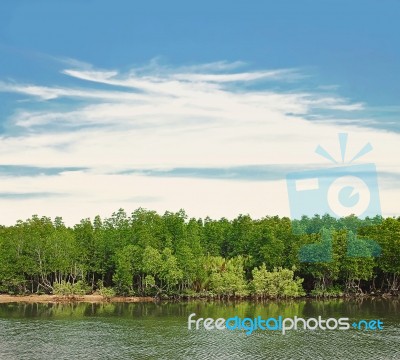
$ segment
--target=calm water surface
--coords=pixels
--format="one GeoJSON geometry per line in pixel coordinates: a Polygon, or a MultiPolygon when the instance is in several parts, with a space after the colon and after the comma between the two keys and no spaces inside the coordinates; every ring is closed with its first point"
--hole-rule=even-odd
{"type": "Polygon", "coordinates": [[[0,304],[0,359],[170,359],[400,359],[400,304],[398,300],[369,299],[361,301],[324,301],[306,300],[287,302],[272,302],[260,303],[242,302],[230,303],[215,302],[108,304],[0,304]],[[382,331],[362,331],[353,329],[345,331],[291,331],[284,335],[277,331],[255,331],[249,337],[243,331],[187,330],[187,316],[194,312],[200,317],[227,318],[237,315],[243,317],[254,317],[259,315],[265,318],[273,316],[294,317],[348,317],[352,320],[369,319],[380,319],[385,323],[382,331]]]}

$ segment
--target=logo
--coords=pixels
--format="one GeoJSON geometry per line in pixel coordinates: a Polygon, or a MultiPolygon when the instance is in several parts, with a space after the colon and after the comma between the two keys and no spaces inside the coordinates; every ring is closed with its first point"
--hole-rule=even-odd
{"type": "MultiPolygon", "coordinates": [[[[291,216],[293,220],[293,230],[297,235],[306,232],[301,225],[301,219],[305,217],[311,218],[317,214],[330,216],[337,219],[353,215],[361,219],[380,217],[381,213],[377,173],[375,164],[371,163],[353,165],[352,163],[368,153],[372,150],[372,145],[367,143],[346,163],[348,137],[347,133],[339,133],[339,141],[341,156],[341,164],[330,155],[322,146],[318,145],[315,152],[338,166],[327,168],[291,173],[287,175],[286,179],[289,198],[291,216]]],[[[328,228],[318,229],[321,233],[321,244],[314,244],[306,245],[300,250],[299,259],[304,262],[326,262],[331,261],[331,243],[332,223],[328,228]]],[[[352,229],[348,236],[348,256],[360,256],[360,252],[352,251],[360,246],[353,246],[351,242],[361,241],[351,232],[358,229],[352,229]]],[[[367,256],[378,256],[380,251],[378,244],[368,239],[368,246],[371,251],[366,252],[367,256]]]]}
{"type": "Polygon", "coordinates": [[[252,318],[247,317],[243,318],[236,316],[227,319],[223,318],[214,319],[214,318],[201,318],[194,319],[197,313],[193,313],[188,316],[188,330],[198,330],[203,329],[207,331],[214,330],[239,330],[244,331],[247,335],[251,335],[255,330],[270,331],[279,331],[284,335],[291,330],[324,330],[350,330],[352,328],[358,330],[382,330],[384,325],[382,321],[378,319],[354,321],[352,324],[348,317],[334,318],[323,319],[320,315],[316,318],[310,318],[306,319],[301,317],[294,316],[293,318],[283,318],[282,316],[265,318],[259,316],[252,318]]]}

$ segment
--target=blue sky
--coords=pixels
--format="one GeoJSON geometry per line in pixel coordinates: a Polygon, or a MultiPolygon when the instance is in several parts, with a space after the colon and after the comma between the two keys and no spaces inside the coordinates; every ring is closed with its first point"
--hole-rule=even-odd
{"type": "MultiPolygon", "coordinates": [[[[183,207],[195,216],[221,216],[244,212],[259,216],[271,213],[287,214],[287,206],[265,206],[253,197],[255,191],[265,191],[267,200],[278,175],[320,161],[312,157],[312,150],[324,136],[330,135],[333,148],[337,132],[349,132],[358,146],[367,141],[375,143],[375,157],[370,157],[387,176],[382,178],[382,188],[394,191],[392,183],[400,169],[389,150],[398,144],[400,100],[400,45],[398,39],[400,32],[400,3],[394,0],[334,1],[205,1],[199,2],[167,1],[38,1],[3,1],[0,6],[0,129],[3,142],[0,158],[0,177],[4,190],[0,196],[12,210],[6,222],[38,212],[75,221],[74,216],[94,216],[93,211],[105,214],[114,207],[134,208],[142,206],[163,210],[183,207]],[[233,193],[227,192],[213,203],[211,195],[203,202],[189,195],[199,187],[206,189],[203,195],[221,193],[221,187],[237,194],[238,202],[228,199],[233,193]],[[108,181],[115,181],[123,191],[100,198],[108,181]],[[246,188],[253,179],[266,180],[265,186],[251,192],[246,188]],[[170,186],[168,194],[150,188],[147,182],[153,182],[156,188],[170,186]],[[27,194],[25,212],[20,214],[23,194],[27,194]],[[307,134],[302,141],[293,139],[299,131],[307,134]],[[123,195],[132,187],[128,184],[136,184],[138,191],[123,195]],[[91,191],[92,195],[81,203],[77,200],[91,191]],[[72,211],[77,202],[83,207],[80,212],[72,211]],[[175,187],[187,189],[180,197],[175,187]],[[85,185],[94,182],[100,185],[95,189],[85,185]],[[173,105],[165,106],[168,98],[174,99],[173,105]],[[291,151],[293,145],[302,150],[291,151]],[[133,204],[125,199],[139,200],[133,204]],[[61,194],[58,204],[55,194],[61,194]]],[[[384,198],[392,199],[395,194],[387,192],[382,201],[389,214],[396,213],[395,206],[384,198]]],[[[269,203],[287,203],[284,187],[280,197],[274,194],[269,203]]]]}
{"type": "Polygon", "coordinates": [[[347,0],[301,1],[253,1],[251,6],[245,1],[204,1],[195,3],[184,1],[149,1],[145,2],[117,1],[111,3],[107,1],[40,1],[2,1],[0,20],[1,64],[1,75],[25,79],[52,78],[48,71],[51,66],[45,56],[63,56],[82,60],[100,67],[126,69],[133,65],[144,64],[154,57],[161,57],[170,64],[181,65],[214,62],[222,59],[228,61],[246,60],[254,68],[277,68],[303,67],[316,77],[313,83],[340,84],[342,94],[375,105],[392,105],[397,102],[400,91],[400,77],[399,66],[400,48],[398,44],[400,3],[394,0],[376,1],[347,0]]]}

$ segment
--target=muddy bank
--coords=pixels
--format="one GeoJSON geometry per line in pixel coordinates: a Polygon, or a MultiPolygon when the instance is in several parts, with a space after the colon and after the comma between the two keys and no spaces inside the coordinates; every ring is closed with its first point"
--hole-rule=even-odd
{"type": "Polygon", "coordinates": [[[73,302],[86,302],[90,303],[105,302],[153,302],[156,300],[152,297],[122,297],[118,296],[107,298],[100,295],[81,295],[68,296],[50,295],[28,295],[24,296],[12,295],[0,294],[0,303],[22,302],[29,303],[50,303],[73,302]]]}

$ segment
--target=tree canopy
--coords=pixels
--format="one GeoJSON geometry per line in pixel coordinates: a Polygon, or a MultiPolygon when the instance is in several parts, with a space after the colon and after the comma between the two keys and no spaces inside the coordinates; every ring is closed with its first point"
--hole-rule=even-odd
{"type": "Polygon", "coordinates": [[[308,293],[323,295],[347,293],[386,292],[397,293],[399,287],[398,278],[400,274],[400,218],[387,218],[359,219],[354,216],[338,219],[326,215],[294,220],[285,217],[269,216],[259,219],[253,219],[247,215],[241,215],[231,221],[224,218],[218,220],[189,218],[183,210],[162,214],[140,208],[128,215],[122,208],[104,220],[97,216],[92,220],[84,219],[72,227],[66,226],[60,217],[54,218],[33,216],[25,221],[18,221],[14,226],[0,226],[0,292],[15,293],[61,293],[66,286],[71,291],[95,292],[108,287],[120,295],[155,296],[239,296],[276,297],[299,296],[308,293]]]}

